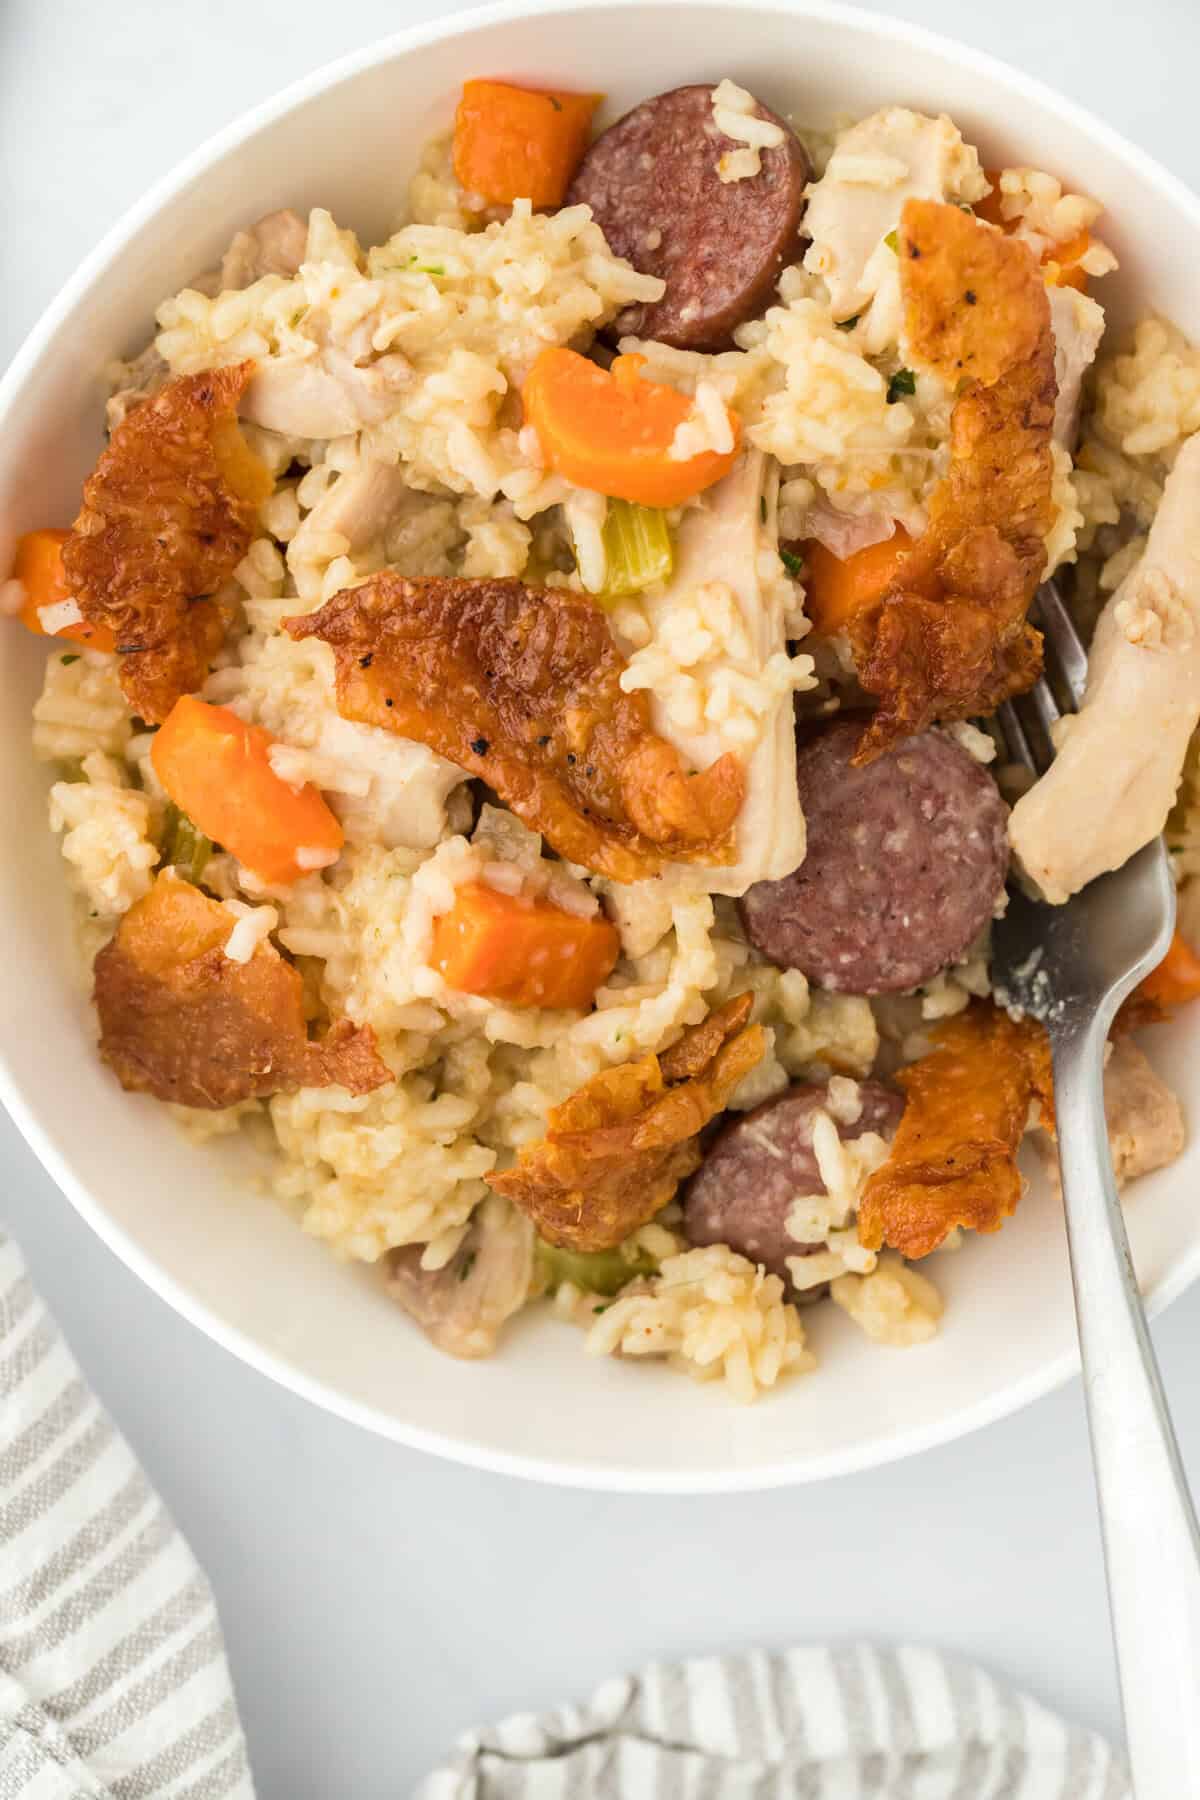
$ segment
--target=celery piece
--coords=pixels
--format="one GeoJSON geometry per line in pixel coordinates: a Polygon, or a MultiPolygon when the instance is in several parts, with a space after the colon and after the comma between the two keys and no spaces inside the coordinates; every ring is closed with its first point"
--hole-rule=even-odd
{"type": "Polygon", "coordinates": [[[197,885],[200,881],[213,851],[213,844],[173,802],[168,802],[164,819],[162,863],[173,866],[187,879],[197,885]]]}
{"type": "Polygon", "coordinates": [[[539,1238],[536,1246],[539,1268],[547,1291],[554,1292],[567,1280],[584,1291],[612,1296],[631,1280],[656,1272],[657,1264],[645,1251],[638,1250],[632,1261],[619,1248],[589,1253],[571,1251],[551,1246],[539,1238]]]}
{"type": "Polygon", "coordinates": [[[606,578],[600,599],[610,599],[637,592],[669,577],[673,568],[674,552],[669,525],[662,510],[620,499],[610,499],[603,529],[603,541],[606,557],[606,578]]]}

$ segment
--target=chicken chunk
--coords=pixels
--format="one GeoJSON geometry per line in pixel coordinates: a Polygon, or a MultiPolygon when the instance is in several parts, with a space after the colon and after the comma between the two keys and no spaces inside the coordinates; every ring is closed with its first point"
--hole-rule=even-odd
{"type": "MultiPolygon", "coordinates": [[[[1108,1139],[1116,1183],[1120,1187],[1177,1159],[1186,1144],[1186,1130],[1181,1105],[1173,1091],[1154,1069],[1142,1050],[1128,1036],[1115,1040],[1104,1074],[1104,1099],[1108,1139]]],[[[1038,1134],[1037,1151],[1056,1190],[1061,1192],[1061,1179],[1055,1142],[1038,1134]]]]}
{"type": "Polygon", "coordinates": [[[289,278],[296,274],[305,257],[308,233],[307,223],[289,208],[266,214],[249,228],[238,232],[231,241],[220,266],[219,291],[243,290],[269,274],[289,278]]]}
{"type": "Polygon", "coordinates": [[[247,962],[232,959],[225,951],[235,921],[220,903],[172,873],[162,873],[149,892],[125,914],[114,937],[97,955],[94,966],[95,998],[101,1027],[100,1050],[125,1089],[194,1108],[220,1109],[254,1097],[336,1084],[360,1095],[392,1081],[392,1073],[379,1056],[372,1030],[339,1019],[320,1041],[309,1039],[304,1016],[301,975],[269,942],[260,942],[247,962]]]}
{"type": "Polygon", "coordinates": [[[858,327],[868,349],[880,351],[898,326],[897,259],[885,240],[899,226],[905,203],[914,198],[936,201],[975,201],[988,187],[977,156],[947,116],[932,117],[901,107],[886,107],[841,133],[823,176],[810,190],[804,228],[811,241],[804,267],[826,279],[835,318],[844,319],[866,314],[858,327]],[[875,300],[886,319],[872,320],[875,300]]]}
{"type": "MultiPolygon", "coordinates": [[[[744,653],[723,657],[723,664],[752,681],[760,677],[769,658],[787,652],[781,581],[763,580],[764,560],[773,564],[776,555],[774,481],[762,451],[745,451],[732,471],[707,494],[701,504],[686,510],[678,530],[673,574],[660,590],[645,595],[642,607],[652,630],[671,617],[701,583],[724,582],[731,592],[744,632],[744,653]]],[[[735,829],[735,859],[730,866],[687,870],[688,883],[722,895],[741,895],[756,881],[786,876],[804,860],[805,834],[797,787],[792,693],[779,696],[746,763],[746,791],[735,829]]],[[[727,747],[719,728],[704,722],[691,730],[676,723],[660,700],[650,699],[653,728],[680,752],[691,768],[714,763],[727,747]]]]}
{"type": "Polygon", "coordinates": [[[1018,802],[1010,819],[1010,842],[1024,870],[1049,902],[1062,903],[1100,874],[1118,868],[1162,831],[1177,791],[1188,743],[1200,716],[1200,434],[1186,440],[1167,479],[1143,557],[1109,600],[1093,638],[1085,697],[1077,715],[1057,728],[1057,756],[1041,779],[1018,802]]]}
{"type": "Polygon", "coordinates": [[[360,366],[345,352],[329,344],[312,357],[276,356],[263,361],[242,397],[239,415],[253,424],[290,436],[323,440],[354,433],[380,423],[398,409],[411,379],[411,367],[405,358],[397,354],[379,357],[367,366],[360,366]]]}
{"type": "Polygon", "coordinates": [[[1104,312],[1096,301],[1071,286],[1056,286],[1048,291],[1054,337],[1057,392],[1054,425],[1054,441],[1073,452],[1078,432],[1084,379],[1095,358],[1106,324],[1104,312]]]}
{"type": "Polygon", "coordinates": [[[416,1244],[391,1251],[386,1260],[388,1292],[422,1329],[436,1348],[464,1360],[486,1357],[494,1352],[502,1326],[524,1305],[534,1284],[535,1233],[531,1222],[498,1195],[481,1202],[455,1255],[439,1270],[425,1270],[421,1265],[425,1246],[416,1244]]]}

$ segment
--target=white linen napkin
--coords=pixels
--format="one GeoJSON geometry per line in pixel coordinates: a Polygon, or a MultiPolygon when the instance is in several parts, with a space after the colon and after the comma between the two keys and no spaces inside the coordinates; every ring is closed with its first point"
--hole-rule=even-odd
{"type": "Polygon", "coordinates": [[[60,1333],[34,1291],[19,1248],[0,1233],[0,1798],[16,1800],[253,1800],[253,1788],[213,1597],[204,1575],[130,1450],[90,1391],[60,1333]]]}
{"type": "Polygon", "coordinates": [[[539,1718],[523,1714],[462,1738],[453,1757],[418,1788],[418,1800],[753,1800],[1023,1800],[1130,1800],[1125,1767],[1102,1740],[1055,1717],[1031,1699],[1005,1688],[978,1669],[924,1649],[848,1645],[652,1664],[639,1675],[608,1681],[582,1706],[567,1705],[539,1718]]]}

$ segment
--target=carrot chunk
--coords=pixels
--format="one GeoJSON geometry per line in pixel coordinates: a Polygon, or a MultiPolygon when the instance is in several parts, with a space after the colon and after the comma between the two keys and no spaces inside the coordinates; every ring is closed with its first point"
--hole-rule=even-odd
{"type": "MultiPolygon", "coordinates": [[[[1086,293],[1088,275],[1079,265],[1089,249],[1091,241],[1090,233],[1085,229],[1072,238],[1056,245],[1050,244],[1040,258],[1050,285],[1068,286],[1086,293]]],[[[985,174],[992,187],[990,193],[973,205],[976,216],[1010,234],[1017,228],[1018,220],[1006,218],[1003,213],[999,170],[986,170],[985,174]]]]}
{"type": "Polygon", "coordinates": [[[466,81],[456,115],[453,143],[454,172],[463,188],[493,205],[505,205],[524,197],[538,210],[561,207],[572,177],[588,144],[591,119],[602,95],[532,90],[490,80],[466,81]]]}
{"type": "Polygon", "coordinates": [[[105,624],[91,624],[81,619],[48,632],[40,614],[42,608],[69,603],[73,597],[68,587],[60,550],[69,535],[69,531],[45,527],[19,537],[13,573],[26,592],[19,617],[35,635],[52,635],[108,652],[114,650],[116,644],[111,631],[105,624]]]}
{"type": "Polygon", "coordinates": [[[519,1006],[586,1009],[617,960],[620,939],[613,924],[601,916],[579,917],[545,901],[504,894],[483,883],[467,883],[457,890],[454,906],[435,920],[432,962],[452,988],[519,1006]]]}
{"type": "Polygon", "coordinates": [[[151,751],[153,767],[168,795],[204,835],[221,845],[269,885],[284,884],[336,860],[344,841],[341,826],[317,788],[309,783],[297,791],[272,770],[268,753],[275,740],[264,728],[247,724],[228,708],[211,705],[189,695],[178,699],[155,737],[151,751]]]}
{"type": "Polygon", "coordinates": [[[1177,928],[1165,958],[1138,986],[1134,997],[1150,1001],[1164,1009],[1170,1009],[1200,998],[1200,957],[1177,928]]]}
{"type": "Polygon", "coordinates": [[[690,399],[673,388],[643,379],[640,372],[646,359],[639,355],[619,356],[608,372],[572,350],[550,347],[539,354],[523,388],[524,408],[548,463],[571,483],[612,497],[659,508],[681,504],[719,480],[733,464],[741,431],[736,416],[728,414],[733,447],[725,451],[707,449],[682,458],[671,454],[677,430],[693,411],[690,399]]]}
{"type": "Polygon", "coordinates": [[[816,635],[831,636],[843,631],[855,618],[882,599],[895,580],[901,561],[913,542],[903,527],[897,526],[892,537],[840,559],[818,540],[810,540],[803,546],[806,566],[806,610],[816,635]]]}

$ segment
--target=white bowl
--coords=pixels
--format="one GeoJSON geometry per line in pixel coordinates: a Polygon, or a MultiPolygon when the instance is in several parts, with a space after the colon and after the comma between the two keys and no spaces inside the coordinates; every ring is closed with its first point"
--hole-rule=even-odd
{"type": "MultiPolygon", "coordinates": [[[[0,652],[0,814],[7,853],[0,865],[0,954],[5,972],[0,1029],[0,1095],[41,1161],[104,1240],[163,1298],[240,1358],[316,1403],[389,1437],[480,1466],[594,1488],[710,1491],[812,1480],[914,1452],[1006,1415],[1064,1379],[1076,1364],[1064,1242],[1056,1204],[1039,1183],[1004,1232],[937,1259],[935,1273],[948,1302],[941,1338],[901,1353],[874,1347],[833,1307],[806,1315],[822,1366],[747,1410],[660,1367],[586,1359],[576,1331],[536,1312],[520,1320],[493,1362],[462,1365],[436,1353],[363,1271],[341,1266],[239,1175],[238,1149],[193,1149],[154,1102],[124,1095],[94,1054],[94,1022],[70,946],[67,889],[45,819],[45,782],[29,756],[29,719],[45,649],[22,630],[5,629],[0,652]]],[[[732,76],[777,110],[820,123],[892,101],[951,114],[988,162],[1034,162],[1106,202],[1105,231],[1124,267],[1103,289],[1120,320],[1156,307],[1200,337],[1200,204],[1180,183],[1098,121],[1027,77],[914,27],[812,0],[636,0],[588,4],[505,4],[397,36],[300,83],[217,136],[156,188],[112,231],[60,295],[0,386],[0,569],[21,529],[73,518],[80,482],[100,449],[104,360],[144,343],[156,303],[217,257],[234,228],[275,207],[323,205],[370,240],[388,228],[421,144],[450,113],[461,80],[475,74],[608,91],[610,114],[674,84],[732,76]]],[[[1139,1269],[1154,1307],[1178,1295],[1200,1270],[1200,1142],[1179,1163],[1135,1189],[1129,1219],[1139,1269]]],[[[1158,1028],[1155,1057],[1200,1118],[1200,1058],[1188,1053],[1188,1025],[1158,1028]]]]}

